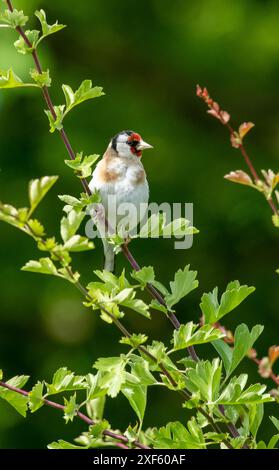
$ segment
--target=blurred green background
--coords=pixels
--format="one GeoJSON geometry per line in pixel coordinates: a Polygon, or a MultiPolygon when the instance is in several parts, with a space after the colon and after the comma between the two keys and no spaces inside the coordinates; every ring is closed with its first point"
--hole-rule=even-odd
{"type": "MultiPolygon", "coordinates": [[[[138,132],[155,147],[143,157],[151,188],[151,202],[194,202],[194,223],[200,230],[190,251],[174,250],[172,240],[135,241],[131,248],[141,265],[154,265],[159,279],[166,284],[178,268],[190,263],[198,272],[200,286],[179,305],[177,312],[181,322],[198,321],[200,315],[199,303],[202,293],[218,285],[222,290],[233,278],[256,287],[256,292],[224,322],[233,330],[239,322],[265,324],[265,330],[257,345],[259,356],[266,354],[267,348],[278,341],[278,265],[278,234],[272,225],[268,206],[258,193],[223,180],[223,175],[231,170],[246,169],[238,151],[230,147],[227,133],[217,121],[206,115],[204,104],[195,97],[195,83],[207,86],[211,93],[231,115],[235,126],[249,119],[257,124],[246,139],[248,149],[257,168],[278,170],[279,140],[279,105],[278,88],[279,72],[279,1],[233,0],[200,0],[193,2],[182,0],[107,0],[60,1],[14,0],[14,6],[29,15],[37,8],[44,8],[50,20],[58,19],[69,27],[40,45],[40,54],[44,68],[50,68],[53,81],[52,95],[57,105],[63,101],[61,83],[68,83],[75,89],[85,77],[104,87],[107,96],[84,104],[68,116],[65,125],[75,149],[87,153],[102,153],[112,135],[127,127],[138,132]]],[[[50,380],[53,372],[63,364],[79,373],[88,373],[97,357],[119,354],[126,347],[118,345],[119,333],[82,306],[79,293],[63,281],[20,271],[20,267],[28,260],[39,257],[34,243],[18,231],[2,223],[0,250],[1,299],[0,304],[0,365],[7,377],[23,373],[31,376],[29,387],[39,379],[50,380]]],[[[81,187],[63,161],[67,157],[58,134],[49,135],[41,92],[29,89],[21,91],[8,90],[0,92],[0,199],[22,207],[27,201],[27,184],[31,178],[58,173],[59,180],[36,214],[48,228],[48,234],[58,234],[62,205],[57,198],[58,194],[79,194],[81,187]]],[[[61,437],[71,439],[84,429],[83,423],[77,421],[66,426],[56,410],[45,408],[24,420],[5,403],[0,401],[0,447],[37,448],[61,437]]],[[[145,426],[166,424],[170,420],[185,420],[187,412],[181,410],[179,398],[158,388],[150,391],[145,426]]],[[[31,57],[18,55],[12,45],[16,38],[13,31],[0,29],[0,69],[12,67],[25,80],[32,65],[31,57]]],[[[133,314],[126,316],[125,323],[130,329],[147,333],[150,338],[167,341],[171,335],[171,325],[155,311],[151,322],[133,314]]],[[[113,425],[123,429],[130,423],[135,423],[135,416],[123,398],[107,402],[106,415],[113,425]]],[[[78,254],[74,259],[85,283],[93,278],[93,269],[102,267],[102,255],[100,241],[95,252],[78,254]]],[[[266,439],[273,430],[267,415],[276,414],[275,405],[267,405],[265,422],[259,435],[266,439]]],[[[251,382],[260,380],[255,365],[246,360],[239,369],[249,371],[251,382]]],[[[212,349],[200,348],[200,355],[212,356],[212,349]]],[[[119,255],[118,270],[127,264],[119,255]]]]}

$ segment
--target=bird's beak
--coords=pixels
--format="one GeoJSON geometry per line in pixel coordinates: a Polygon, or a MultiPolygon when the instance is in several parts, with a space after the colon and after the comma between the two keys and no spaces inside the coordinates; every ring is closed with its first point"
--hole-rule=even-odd
{"type": "Polygon", "coordinates": [[[147,149],[150,149],[154,147],[152,146],[151,145],[147,143],[142,140],[141,140],[137,146],[137,150],[139,151],[147,149]]]}

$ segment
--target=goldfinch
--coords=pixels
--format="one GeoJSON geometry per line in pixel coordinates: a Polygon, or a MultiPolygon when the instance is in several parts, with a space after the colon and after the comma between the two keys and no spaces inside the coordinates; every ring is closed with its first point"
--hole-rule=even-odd
{"type": "MultiPolygon", "coordinates": [[[[153,147],[144,141],[138,133],[130,130],[125,130],[120,132],[112,138],[102,158],[96,167],[92,175],[92,179],[89,185],[92,192],[98,191],[101,197],[101,201],[104,208],[108,224],[109,226],[110,222],[108,215],[109,196],[114,196],[116,212],[121,203],[132,203],[137,212],[136,225],[140,219],[140,207],[141,203],[148,203],[149,195],[149,188],[144,168],[141,161],[142,151],[153,147]]],[[[114,255],[113,246],[103,237],[104,255],[105,259],[104,268],[109,271],[114,271],[114,255]]],[[[116,219],[117,225],[122,217],[117,214],[116,219]]]]}

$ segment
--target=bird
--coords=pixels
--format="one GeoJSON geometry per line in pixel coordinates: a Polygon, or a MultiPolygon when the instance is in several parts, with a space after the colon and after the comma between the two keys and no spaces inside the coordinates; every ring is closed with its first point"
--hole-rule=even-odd
{"type": "MultiPolygon", "coordinates": [[[[110,217],[108,217],[110,196],[114,196],[116,211],[122,203],[132,203],[137,212],[136,219],[134,225],[138,224],[144,213],[139,211],[141,203],[147,204],[149,199],[149,187],[144,167],[141,160],[143,150],[154,148],[143,140],[140,134],[131,130],[123,130],[115,135],[110,141],[108,146],[102,158],[96,166],[93,172],[89,187],[92,192],[98,192],[101,198],[105,219],[105,223],[110,226],[110,217]]],[[[103,235],[102,239],[104,251],[104,269],[111,272],[114,272],[114,261],[115,255],[113,246],[103,235]]],[[[125,219],[117,214],[116,219],[117,226],[125,219]]]]}

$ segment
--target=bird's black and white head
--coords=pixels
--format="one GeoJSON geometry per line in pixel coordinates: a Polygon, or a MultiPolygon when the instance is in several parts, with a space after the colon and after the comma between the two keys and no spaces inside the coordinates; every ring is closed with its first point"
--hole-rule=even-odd
{"type": "Polygon", "coordinates": [[[128,158],[135,156],[140,158],[142,155],[142,151],[146,149],[153,148],[152,146],[145,142],[139,134],[133,131],[129,130],[124,130],[126,131],[122,131],[113,137],[110,143],[110,145],[117,153],[119,157],[128,158]]]}

